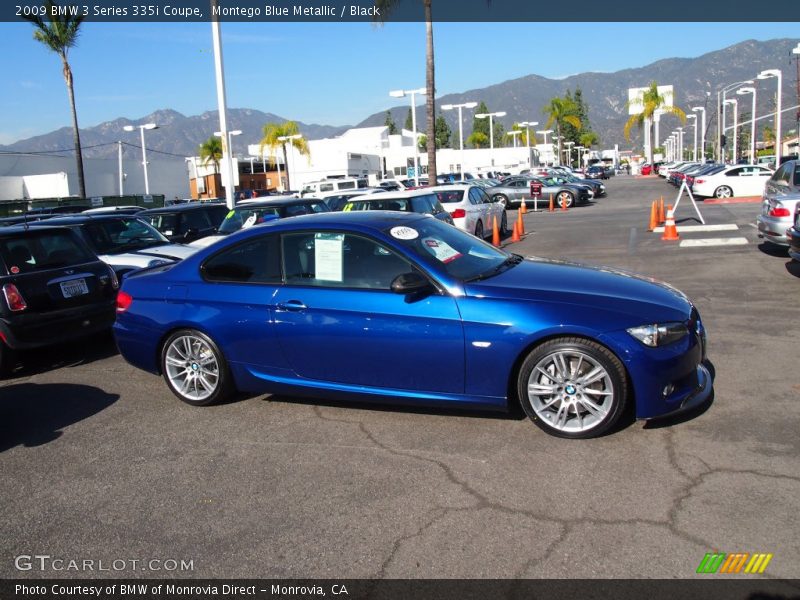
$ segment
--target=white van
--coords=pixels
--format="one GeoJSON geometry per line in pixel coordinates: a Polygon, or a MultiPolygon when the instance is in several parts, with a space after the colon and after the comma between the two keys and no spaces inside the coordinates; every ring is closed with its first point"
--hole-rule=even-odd
{"type": "Polygon", "coordinates": [[[309,195],[318,196],[325,193],[352,190],[363,189],[368,187],[368,182],[366,178],[342,178],[340,179],[327,179],[304,184],[301,191],[301,198],[309,195]]]}

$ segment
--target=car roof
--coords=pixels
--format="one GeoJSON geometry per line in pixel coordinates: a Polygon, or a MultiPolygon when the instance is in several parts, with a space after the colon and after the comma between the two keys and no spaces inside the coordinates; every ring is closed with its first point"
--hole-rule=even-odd
{"type": "Polygon", "coordinates": [[[53,225],[72,226],[79,225],[90,222],[100,222],[124,220],[137,219],[142,213],[141,212],[134,214],[118,214],[114,213],[108,214],[86,214],[84,213],[73,215],[57,217],[41,221],[31,222],[30,225],[38,227],[53,225]]]}
{"type": "Polygon", "coordinates": [[[27,227],[23,225],[14,225],[0,228],[0,238],[15,236],[20,233],[24,233],[32,231],[40,232],[49,230],[56,231],[68,231],[68,228],[64,227],[53,226],[49,224],[45,226],[27,227]]]}
{"type": "Polygon", "coordinates": [[[425,187],[412,190],[401,190],[388,192],[375,195],[373,194],[367,194],[365,198],[359,198],[359,201],[376,200],[382,201],[396,199],[405,199],[423,195],[427,195],[431,193],[432,187],[425,187]]]}
{"type": "Polygon", "coordinates": [[[166,207],[154,208],[142,211],[137,215],[144,216],[153,214],[166,213],[183,212],[187,211],[205,209],[212,207],[223,207],[227,206],[221,202],[194,202],[192,203],[187,203],[171,205],[166,207]]]}
{"type": "Polygon", "coordinates": [[[247,209],[271,207],[275,207],[301,205],[312,203],[324,203],[324,200],[316,197],[307,197],[305,198],[282,198],[270,199],[266,198],[254,201],[252,200],[245,203],[237,204],[233,209],[247,209]]]}
{"type": "Polygon", "coordinates": [[[463,192],[465,187],[476,187],[480,188],[481,186],[467,182],[464,184],[452,184],[433,186],[427,189],[434,191],[458,191],[463,192]]]}
{"type": "Polygon", "coordinates": [[[290,229],[304,229],[309,226],[325,228],[335,228],[348,225],[354,225],[356,229],[372,229],[378,231],[382,231],[390,227],[405,225],[424,219],[432,219],[433,217],[421,213],[398,211],[374,210],[374,211],[327,212],[296,216],[289,219],[274,219],[260,225],[235,232],[230,236],[237,236],[262,232],[269,228],[290,229]]]}

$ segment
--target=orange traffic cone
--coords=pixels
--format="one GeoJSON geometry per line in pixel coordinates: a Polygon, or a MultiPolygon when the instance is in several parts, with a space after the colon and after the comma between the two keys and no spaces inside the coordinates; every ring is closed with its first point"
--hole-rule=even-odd
{"type": "Polygon", "coordinates": [[[561,201],[561,210],[563,211],[567,211],[568,209],[566,201],[563,198],[561,201]]]}
{"type": "Polygon", "coordinates": [[[665,221],[665,214],[663,196],[661,196],[659,205],[658,216],[658,223],[662,225],[665,221]]]}
{"type": "Polygon", "coordinates": [[[674,212],[671,205],[667,205],[667,209],[666,222],[664,232],[661,239],[665,241],[673,241],[680,240],[674,218],[674,212]]]}
{"type": "Polygon", "coordinates": [[[492,244],[496,247],[500,247],[500,235],[496,215],[493,222],[492,237],[492,244]]]}
{"type": "Polygon", "coordinates": [[[520,231],[520,224],[518,219],[514,224],[512,237],[511,241],[514,242],[518,242],[521,240],[520,231]]]}
{"type": "Polygon", "coordinates": [[[526,201],[524,197],[523,197],[521,206],[521,210],[522,214],[526,214],[527,212],[526,201]]]}
{"type": "Polygon", "coordinates": [[[550,195],[549,210],[548,208],[549,212],[554,212],[555,210],[554,205],[554,201],[552,193],[550,195]]]}
{"type": "Polygon", "coordinates": [[[525,235],[524,221],[522,217],[522,209],[520,208],[518,212],[519,228],[519,232],[521,236],[525,235]]]}
{"type": "Polygon", "coordinates": [[[650,217],[649,221],[648,230],[652,232],[657,227],[659,222],[658,219],[658,212],[659,212],[657,207],[658,203],[657,201],[653,201],[651,205],[650,217]]]}

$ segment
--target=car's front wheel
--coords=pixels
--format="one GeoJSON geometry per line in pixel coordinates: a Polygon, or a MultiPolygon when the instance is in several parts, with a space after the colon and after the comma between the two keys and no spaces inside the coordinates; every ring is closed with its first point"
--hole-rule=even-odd
{"type": "Polygon", "coordinates": [[[533,349],[522,364],[518,378],[518,396],[523,409],[527,415],[535,424],[548,433],[558,437],[580,439],[595,437],[608,432],[619,420],[625,410],[628,392],[627,375],[621,362],[609,349],[595,342],[581,338],[568,337],[550,340],[533,349]]]}
{"type": "Polygon", "coordinates": [[[557,196],[559,208],[570,208],[573,206],[574,200],[573,194],[567,191],[561,191],[557,196]]]}
{"type": "Polygon", "coordinates": [[[720,186],[715,190],[714,195],[717,198],[729,198],[733,196],[733,193],[731,188],[727,186],[720,186]]]}
{"type": "Polygon", "coordinates": [[[480,239],[484,239],[484,229],[483,225],[481,221],[478,221],[478,222],[476,226],[474,235],[480,239]]]}
{"type": "Polygon", "coordinates": [[[224,400],[234,390],[224,357],[215,343],[203,333],[192,329],[184,329],[175,332],[167,338],[163,346],[161,356],[161,369],[168,387],[181,400],[194,406],[205,406],[224,400]]]}

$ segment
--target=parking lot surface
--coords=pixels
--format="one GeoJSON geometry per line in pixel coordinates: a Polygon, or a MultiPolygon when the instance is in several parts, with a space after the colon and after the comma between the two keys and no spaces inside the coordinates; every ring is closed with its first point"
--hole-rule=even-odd
{"type": "MultiPolygon", "coordinates": [[[[796,515],[800,486],[800,370],[797,366],[799,264],[760,243],[754,225],[759,203],[699,205],[707,224],[727,227],[681,232],[681,242],[662,242],[659,234],[646,232],[651,202],[663,195],[666,203],[674,202],[676,192],[659,178],[617,177],[608,181],[609,197],[565,212],[529,212],[525,217],[526,236],[507,250],[628,269],[669,282],[690,295],[705,321],[716,382],[713,403],[688,416],[660,422],[633,422],[611,435],[588,441],[562,440],[545,434],[521,416],[339,404],[270,396],[241,397],[224,405],[196,409],[178,402],[160,379],[130,367],[117,354],[111,337],[103,336],[22,356],[22,366],[0,385],[0,534],[4,550],[0,563],[1,577],[383,577],[494,578],[692,577],[706,551],[773,553],[766,576],[800,578],[800,526],[796,515]],[[122,572],[17,571],[14,556],[40,553],[68,560],[128,560],[122,572]],[[142,570],[130,560],[193,561],[186,571],[142,570]]],[[[683,197],[676,216],[679,226],[698,225],[692,205],[683,197]]]]}

